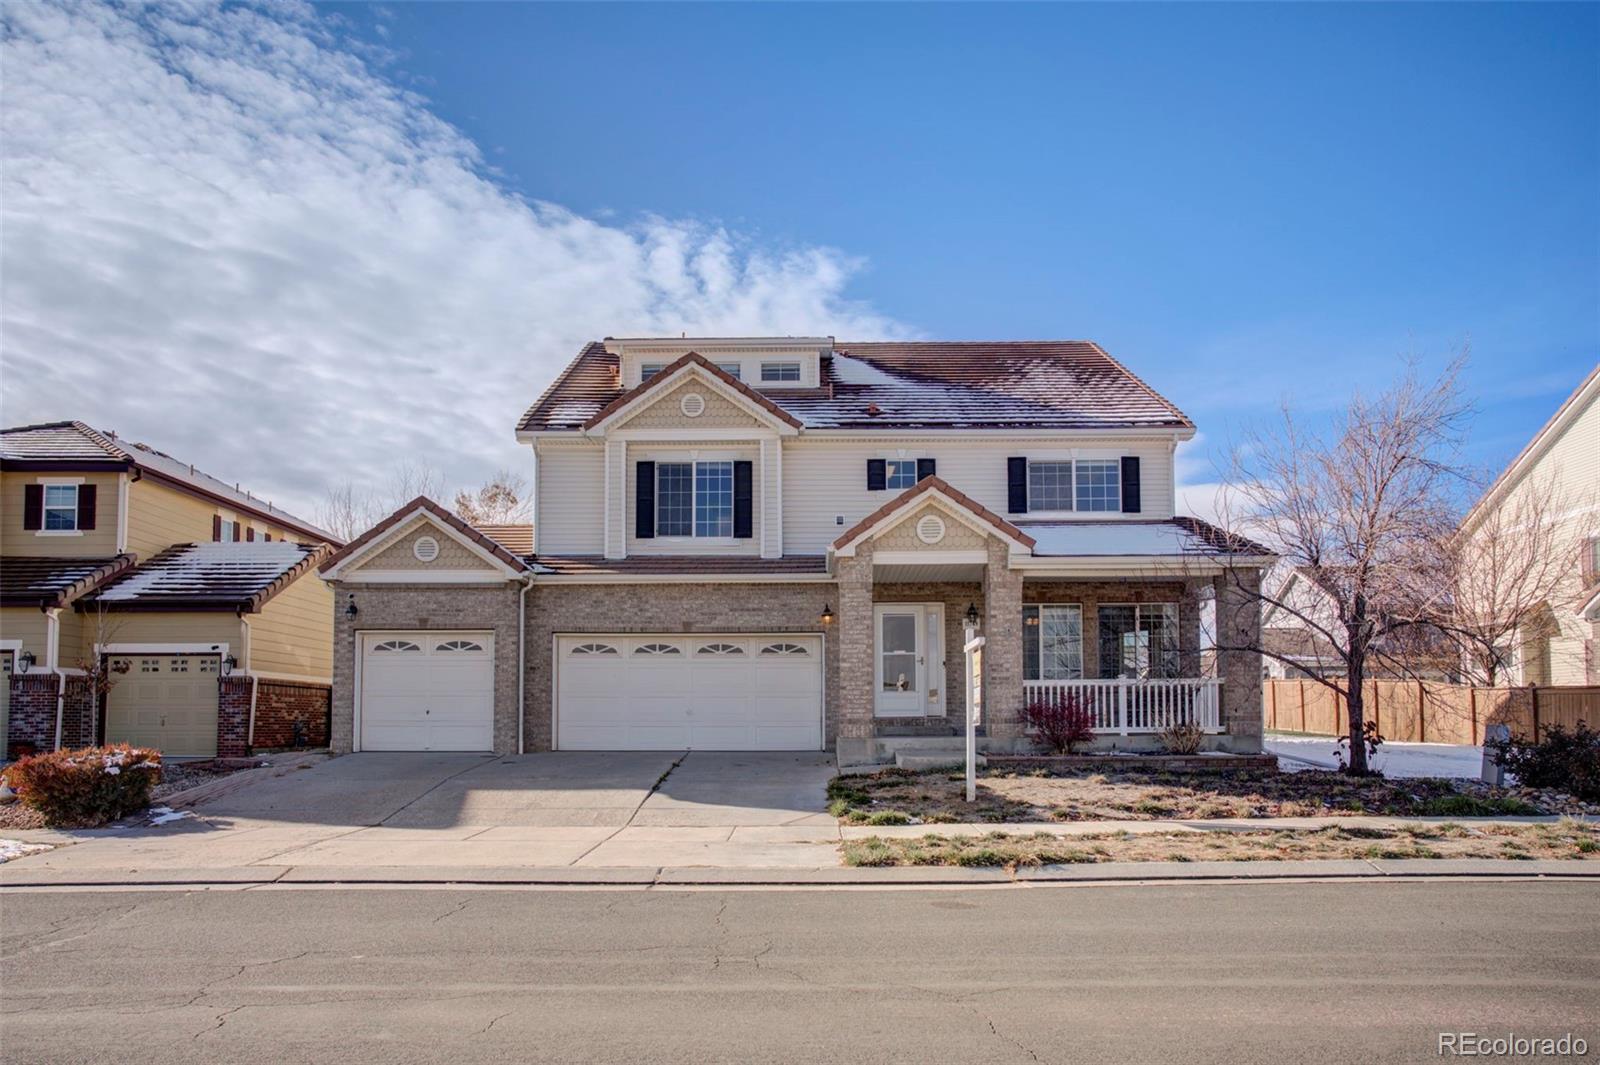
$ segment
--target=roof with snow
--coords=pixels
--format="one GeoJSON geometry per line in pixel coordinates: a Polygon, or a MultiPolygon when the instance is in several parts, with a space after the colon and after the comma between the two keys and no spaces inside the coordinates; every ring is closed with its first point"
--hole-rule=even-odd
{"type": "Polygon", "coordinates": [[[116,610],[234,610],[254,612],[329,554],[329,547],[282,542],[228,542],[173,545],[79,601],[116,610]]]}
{"type": "Polygon", "coordinates": [[[137,470],[212,498],[229,507],[249,513],[325,542],[338,543],[334,535],[233,484],[228,484],[147,444],[122,440],[114,432],[98,430],[80,421],[64,421],[0,429],[0,465],[10,469],[117,470],[137,470]]]}
{"type": "MultiPolygon", "coordinates": [[[[822,359],[819,388],[759,388],[761,395],[811,429],[1006,428],[1112,429],[1117,428],[1194,428],[1187,416],[1092,341],[838,342],[822,359]]],[[[619,357],[607,351],[603,342],[591,342],[525,414],[518,428],[528,431],[580,429],[622,396],[619,357]]]]}
{"type": "Polygon", "coordinates": [[[106,579],[131,567],[135,561],[133,555],[119,555],[111,558],[50,558],[7,556],[0,566],[0,605],[51,608],[64,606],[77,596],[92,589],[106,579]]]}
{"type": "Polygon", "coordinates": [[[1226,532],[1199,519],[1180,516],[1166,521],[1065,522],[1017,523],[1017,527],[1035,540],[1034,557],[1215,557],[1225,555],[1269,556],[1271,552],[1261,545],[1226,532]]]}

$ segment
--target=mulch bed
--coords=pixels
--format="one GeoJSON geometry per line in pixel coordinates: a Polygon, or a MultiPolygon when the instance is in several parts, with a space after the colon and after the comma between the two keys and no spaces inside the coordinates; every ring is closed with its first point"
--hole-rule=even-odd
{"type": "Polygon", "coordinates": [[[1524,815],[1557,812],[1508,790],[1475,783],[1432,778],[1357,778],[1330,771],[1241,770],[1218,772],[1153,772],[1136,768],[1095,772],[1035,768],[1025,772],[991,768],[979,778],[975,803],[964,802],[964,776],[944,770],[916,773],[893,769],[875,774],[837,778],[829,785],[830,811],[849,824],[1193,819],[1379,815],[1458,817],[1524,815]]]}

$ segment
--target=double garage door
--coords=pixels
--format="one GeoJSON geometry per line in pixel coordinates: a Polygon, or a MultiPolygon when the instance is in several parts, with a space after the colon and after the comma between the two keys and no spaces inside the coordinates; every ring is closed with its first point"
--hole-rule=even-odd
{"type": "Polygon", "coordinates": [[[800,635],[603,635],[559,636],[556,641],[556,747],[567,750],[815,750],[822,747],[822,646],[820,637],[800,635]]]}

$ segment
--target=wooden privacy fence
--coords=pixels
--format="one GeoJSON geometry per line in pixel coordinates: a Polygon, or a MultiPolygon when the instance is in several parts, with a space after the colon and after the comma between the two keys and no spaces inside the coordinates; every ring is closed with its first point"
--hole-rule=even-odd
{"type": "MultiPolygon", "coordinates": [[[[1482,745],[1488,724],[1508,724],[1513,735],[1542,736],[1552,725],[1572,729],[1580,720],[1600,729],[1600,687],[1546,687],[1484,688],[1422,681],[1369,680],[1363,688],[1366,720],[1377,720],[1380,734],[1386,740],[1482,745]]],[[[1344,696],[1312,679],[1268,679],[1264,681],[1264,726],[1269,730],[1342,736],[1348,729],[1344,696]]]]}

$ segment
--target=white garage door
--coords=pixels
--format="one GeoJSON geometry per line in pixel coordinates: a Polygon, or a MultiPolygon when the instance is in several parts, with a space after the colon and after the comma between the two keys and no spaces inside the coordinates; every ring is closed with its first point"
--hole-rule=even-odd
{"type": "Polygon", "coordinates": [[[112,656],[108,662],[114,682],[106,696],[106,742],[157,748],[166,755],[215,757],[217,750],[220,659],[217,655],[160,655],[112,656]]]}
{"type": "Polygon", "coordinates": [[[493,635],[483,632],[414,632],[368,633],[362,636],[360,748],[367,751],[488,751],[493,749],[493,635]]]}
{"type": "Polygon", "coordinates": [[[796,635],[753,636],[739,635],[599,635],[565,636],[557,638],[557,748],[567,750],[814,750],[822,748],[822,645],[820,637],[796,635]]]}

